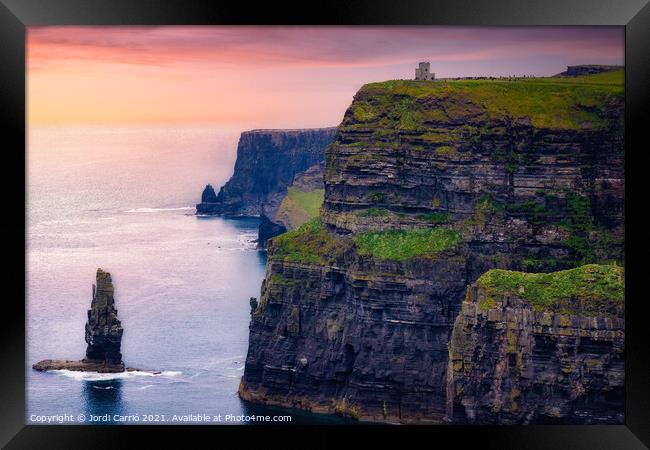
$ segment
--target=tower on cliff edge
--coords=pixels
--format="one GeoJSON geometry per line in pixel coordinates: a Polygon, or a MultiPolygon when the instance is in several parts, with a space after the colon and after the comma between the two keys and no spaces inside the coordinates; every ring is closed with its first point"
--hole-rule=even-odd
{"type": "Polygon", "coordinates": [[[430,62],[420,62],[419,67],[415,69],[415,80],[435,80],[435,73],[430,72],[430,62]]]}

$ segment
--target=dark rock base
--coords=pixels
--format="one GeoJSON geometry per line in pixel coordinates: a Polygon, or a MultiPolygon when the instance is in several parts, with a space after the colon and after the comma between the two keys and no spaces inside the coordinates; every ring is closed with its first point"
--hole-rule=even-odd
{"type": "Polygon", "coordinates": [[[103,361],[96,361],[84,359],[79,361],[69,360],[42,360],[32,366],[32,368],[38,371],[59,370],[66,370],[87,372],[110,373],[118,373],[123,372],[126,370],[131,371],[138,370],[130,368],[126,369],[124,363],[114,364],[107,363],[103,361]]]}
{"type": "Polygon", "coordinates": [[[272,222],[266,215],[261,215],[261,220],[258,231],[258,248],[266,248],[267,241],[272,238],[286,232],[288,230],[284,225],[272,222]]]}

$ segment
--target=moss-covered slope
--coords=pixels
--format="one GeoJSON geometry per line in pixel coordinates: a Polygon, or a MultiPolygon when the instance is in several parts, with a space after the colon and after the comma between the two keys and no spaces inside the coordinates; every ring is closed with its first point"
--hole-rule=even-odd
{"type": "Polygon", "coordinates": [[[319,215],[319,211],[324,199],[324,189],[302,190],[291,185],[288,189],[287,194],[281,202],[276,215],[275,220],[282,223],[290,229],[296,228],[319,215]]]}
{"type": "Polygon", "coordinates": [[[474,285],[482,291],[483,296],[479,306],[484,309],[488,309],[496,303],[498,299],[506,296],[515,297],[528,301],[536,312],[548,310],[585,315],[603,316],[613,314],[623,318],[624,298],[624,278],[623,267],[616,265],[601,265],[591,264],[572,269],[549,273],[530,273],[493,269],[480,276],[474,285]]]}

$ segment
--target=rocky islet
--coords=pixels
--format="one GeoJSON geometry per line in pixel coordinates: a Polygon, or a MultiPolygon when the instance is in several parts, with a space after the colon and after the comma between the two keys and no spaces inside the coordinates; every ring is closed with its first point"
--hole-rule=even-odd
{"type": "Polygon", "coordinates": [[[117,316],[117,309],[115,308],[114,289],[110,273],[103,271],[100,267],[96,274],[96,282],[93,286],[91,306],[88,311],[85,329],[85,340],[87,344],[86,355],[84,359],[78,361],[70,360],[46,360],[40,361],[33,365],[33,369],[41,371],[58,370],[87,371],[105,373],[112,373],[137,370],[132,368],[126,369],[122,360],[121,345],[123,330],[121,323],[117,316]]]}

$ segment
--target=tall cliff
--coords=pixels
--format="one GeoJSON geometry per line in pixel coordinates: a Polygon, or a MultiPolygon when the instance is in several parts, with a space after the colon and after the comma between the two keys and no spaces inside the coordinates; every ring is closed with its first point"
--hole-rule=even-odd
{"type": "Polygon", "coordinates": [[[502,424],[553,423],[623,423],[624,375],[624,272],[620,266],[586,265],[578,268],[547,274],[532,274],[494,270],[486,272],[467,291],[467,295],[455,324],[449,346],[447,413],[449,419],[456,423],[502,424]]]}
{"type": "Polygon", "coordinates": [[[296,175],[323,161],[326,147],[332,142],[336,128],[322,128],[317,129],[285,130],[253,130],[242,133],[239,141],[235,166],[233,175],[214,197],[211,186],[207,186],[202,196],[202,202],[197,205],[197,214],[206,215],[256,216],[265,215],[273,217],[275,211],[286,194],[288,185],[292,183],[296,175]]]}
{"type": "Polygon", "coordinates": [[[621,71],[580,77],[515,80],[484,80],[437,82],[393,81],[365,85],[355,96],[326,155],[324,204],[319,218],[271,240],[267,270],[259,304],[252,315],[248,355],[239,395],[246,400],[386,422],[444,422],[448,411],[448,343],[468,286],[491,268],[545,272],[624,258],[623,82],[621,71]]]}

